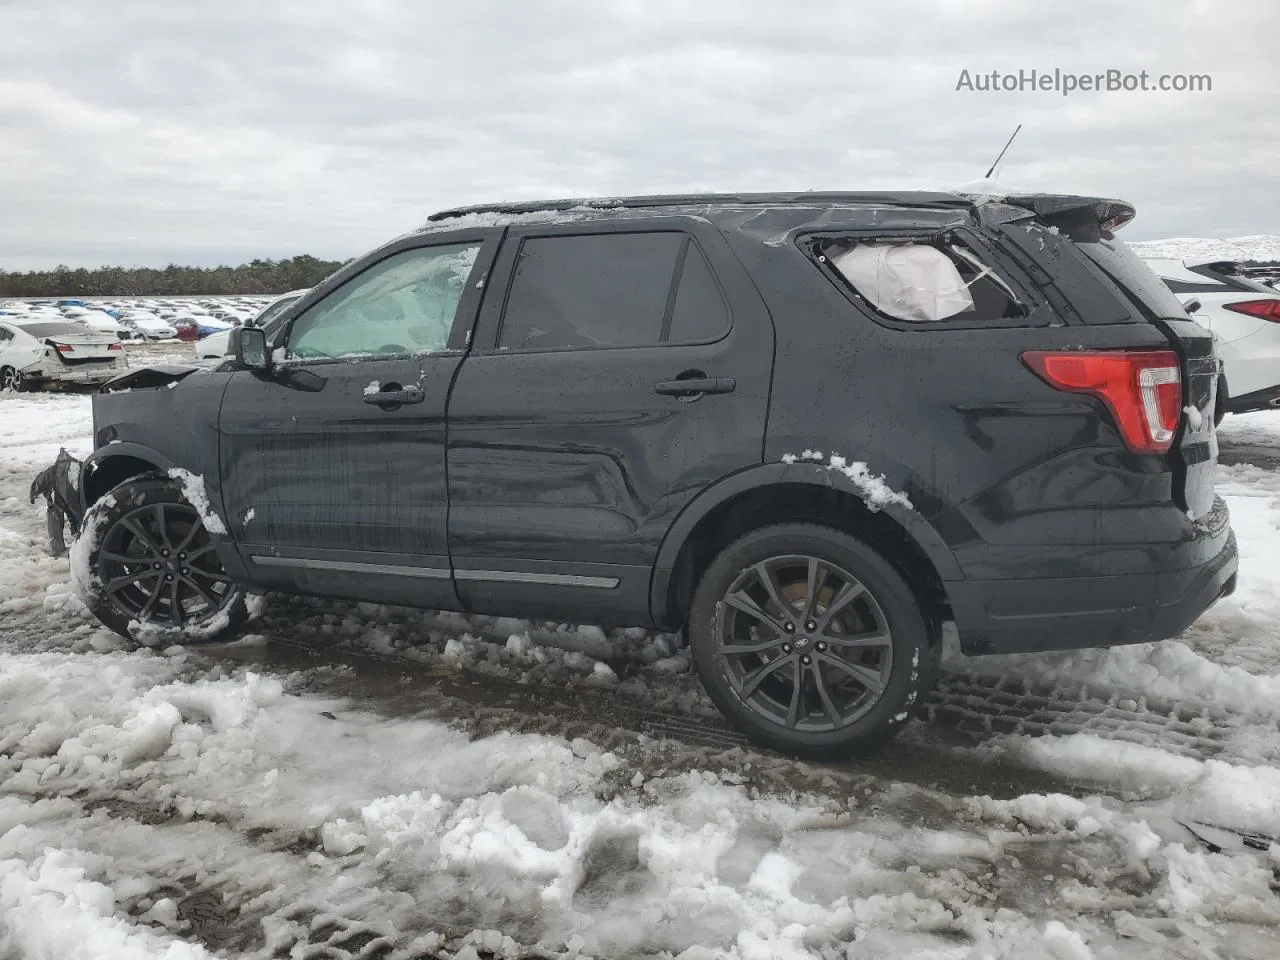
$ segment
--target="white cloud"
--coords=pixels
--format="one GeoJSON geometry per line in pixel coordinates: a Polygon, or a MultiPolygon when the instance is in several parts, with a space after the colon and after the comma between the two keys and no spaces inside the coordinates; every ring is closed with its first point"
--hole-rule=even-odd
{"type": "Polygon", "coordinates": [[[1020,185],[1121,196],[1140,208],[1130,237],[1273,232],[1280,223],[1279,113],[1272,97],[1280,77],[1273,49],[1279,15],[1272,0],[1114,4],[1085,0],[1068,4],[901,2],[892,5],[652,0],[600,4],[581,0],[520,4],[482,0],[447,6],[400,0],[225,0],[216,4],[173,4],[156,0],[5,0],[0,17],[0,264],[9,269],[69,264],[236,261],[301,252],[346,258],[394,236],[439,207],[488,200],[655,191],[951,186],[980,176],[1017,122],[1025,125],[1003,168],[1020,185]],[[954,90],[960,71],[1054,69],[1083,73],[1108,69],[1213,75],[1212,93],[974,93],[954,90]]]}

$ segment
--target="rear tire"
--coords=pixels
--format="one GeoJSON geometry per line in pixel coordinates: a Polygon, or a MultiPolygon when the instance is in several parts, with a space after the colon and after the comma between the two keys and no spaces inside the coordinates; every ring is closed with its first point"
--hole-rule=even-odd
{"type": "Polygon", "coordinates": [[[694,665],[709,694],[733,725],[757,743],[801,758],[825,760],[849,757],[884,744],[905,725],[928,691],[932,650],[925,616],[910,587],[892,565],[867,544],[832,528],[798,522],[765,527],[744,536],[724,549],[707,568],[696,590],[687,627],[694,665]]]}
{"type": "Polygon", "coordinates": [[[127,480],[102,497],[87,511],[71,553],[71,575],[83,601],[103,624],[127,640],[146,646],[207,643],[222,639],[236,631],[248,619],[244,589],[228,577],[217,555],[216,542],[207,531],[199,513],[184,497],[180,485],[166,477],[150,474],[127,480]]]}
{"type": "Polygon", "coordinates": [[[24,392],[28,389],[28,385],[22,372],[11,366],[0,367],[0,391],[24,392]]]}

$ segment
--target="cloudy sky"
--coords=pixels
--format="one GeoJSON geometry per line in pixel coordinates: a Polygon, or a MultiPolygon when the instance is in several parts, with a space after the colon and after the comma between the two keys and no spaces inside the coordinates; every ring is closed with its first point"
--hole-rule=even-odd
{"type": "Polygon", "coordinates": [[[445,206],[494,200],[662,191],[951,187],[980,178],[1017,123],[1025,125],[1001,169],[1002,181],[1022,187],[1123,197],[1139,207],[1128,239],[1280,233],[1280,6],[1275,0],[880,2],[781,0],[459,0],[0,0],[0,268],[14,270],[70,265],[238,262],[303,253],[345,259],[396,235],[445,206]],[[1212,92],[982,92],[956,89],[960,76],[1054,69],[1075,73],[1210,74],[1212,92]]]}

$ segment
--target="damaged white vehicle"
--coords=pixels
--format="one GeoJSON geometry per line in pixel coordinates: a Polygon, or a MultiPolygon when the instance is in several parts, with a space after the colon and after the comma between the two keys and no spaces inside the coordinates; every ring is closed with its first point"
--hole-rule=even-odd
{"type": "Polygon", "coordinates": [[[0,390],[18,391],[56,385],[95,385],[104,383],[128,369],[127,358],[118,337],[110,333],[97,331],[69,321],[19,319],[0,322],[0,390]]]}

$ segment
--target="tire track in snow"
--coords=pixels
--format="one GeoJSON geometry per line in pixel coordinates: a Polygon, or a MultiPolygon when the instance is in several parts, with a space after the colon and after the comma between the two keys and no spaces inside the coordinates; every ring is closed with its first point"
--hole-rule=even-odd
{"type": "Polygon", "coordinates": [[[1224,710],[1200,709],[1181,703],[1164,703],[1115,695],[1091,696],[1087,687],[1038,687],[1014,678],[993,678],[961,673],[945,674],[937,690],[927,703],[925,713],[928,720],[953,727],[970,735],[975,745],[991,734],[1018,734],[1037,736],[1089,733],[1104,739],[1158,746],[1169,752],[1198,759],[1231,758],[1230,738],[1243,722],[1224,710]]]}
{"type": "Polygon", "coordinates": [[[961,797],[978,791],[1000,799],[1035,792],[1082,796],[1097,790],[1098,784],[1057,777],[1003,760],[977,761],[970,752],[953,748],[968,743],[946,735],[945,729],[918,724],[885,748],[869,756],[841,763],[809,763],[757,748],[715,714],[674,710],[608,687],[576,684],[568,697],[562,687],[474,673],[451,666],[278,636],[262,646],[209,647],[200,652],[222,662],[228,660],[288,678],[287,687],[295,692],[348,697],[366,709],[396,717],[423,712],[480,736],[503,732],[544,734],[571,740],[583,738],[627,760],[627,775],[650,776],[709,769],[732,775],[746,785],[768,793],[807,792],[843,801],[852,795],[879,794],[897,782],[961,797]]]}

